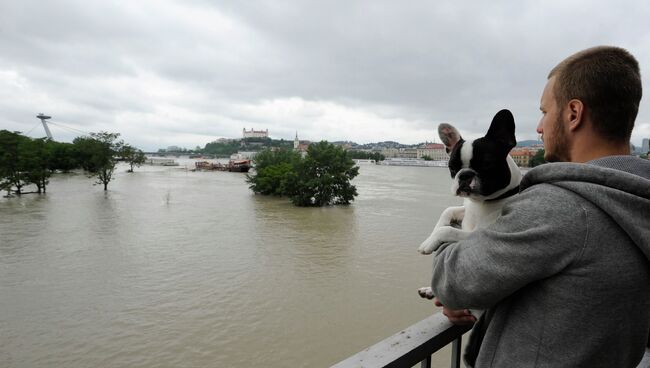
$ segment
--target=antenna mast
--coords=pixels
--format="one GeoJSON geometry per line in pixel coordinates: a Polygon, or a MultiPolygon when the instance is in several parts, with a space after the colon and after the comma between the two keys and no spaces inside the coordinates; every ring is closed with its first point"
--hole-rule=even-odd
{"type": "Polygon", "coordinates": [[[51,117],[43,114],[41,113],[39,113],[36,117],[41,120],[43,126],[45,131],[48,138],[48,139],[53,140],[53,138],[48,126],[46,122],[47,119],[51,119],[51,117]]]}

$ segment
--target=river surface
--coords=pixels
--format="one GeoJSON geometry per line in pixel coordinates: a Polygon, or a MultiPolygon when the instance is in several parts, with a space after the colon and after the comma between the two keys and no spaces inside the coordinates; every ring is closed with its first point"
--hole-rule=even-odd
{"type": "MultiPolygon", "coordinates": [[[[419,298],[416,289],[429,283],[431,258],[417,254],[417,245],[428,236],[442,209],[461,202],[450,195],[451,178],[445,168],[396,167],[361,164],[359,176],[352,181],[360,194],[351,205],[321,208],[297,208],[286,199],[256,195],[249,190],[243,173],[193,172],[183,169],[193,164],[185,159],[179,168],[143,166],[130,175],[120,165],[106,193],[83,174],[58,174],[51,178],[47,194],[0,199],[0,367],[327,367],[395,333],[437,311],[431,302],[419,298]]],[[[434,354],[434,366],[448,367],[448,352],[434,354]]]]}

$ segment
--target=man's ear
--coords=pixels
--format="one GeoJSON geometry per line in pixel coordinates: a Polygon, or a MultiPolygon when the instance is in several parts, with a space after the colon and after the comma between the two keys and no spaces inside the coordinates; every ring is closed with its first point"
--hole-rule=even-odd
{"type": "Polygon", "coordinates": [[[456,128],[449,124],[445,123],[441,123],[438,127],[438,131],[439,137],[445,146],[448,154],[452,151],[454,146],[463,139],[460,134],[456,128]]]}
{"type": "Polygon", "coordinates": [[[516,146],[515,129],[515,124],[513,115],[509,110],[503,109],[494,116],[489,129],[485,137],[493,141],[496,141],[508,148],[508,151],[516,146]]]}
{"type": "Polygon", "coordinates": [[[568,102],[567,106],[567,110],[566,114],[568,115],[569,127],[569,131],[574,131],[580,127],[582,123],[584,115],[584,104],[579,99],[573,99],[568,102]]]}

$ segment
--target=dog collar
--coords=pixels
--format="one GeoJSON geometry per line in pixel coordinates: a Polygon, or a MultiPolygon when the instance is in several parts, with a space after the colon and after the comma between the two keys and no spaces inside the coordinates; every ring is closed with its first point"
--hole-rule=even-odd
{"type": "Polygon", "coordinates": [[[489,199],[485,200],[487,202],[499,200],[504,199],[510,197],[519,193],[520,187],[518,186],[514,188],[493,199],[489,199]]]}

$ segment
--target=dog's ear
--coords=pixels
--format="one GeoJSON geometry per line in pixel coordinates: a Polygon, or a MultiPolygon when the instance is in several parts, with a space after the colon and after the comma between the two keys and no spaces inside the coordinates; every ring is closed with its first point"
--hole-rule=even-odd
{"type": "Polygon", "coordinates": [[[508,148],[508,151],[516,146],[515,129],[515,124],[513,115],[509,110],[503,109],[494,116],[489,129],[485,137],[497,142],[508,148]]]}
{"type": "Polygon", "coordinates": [[[460,134],[456,128],[449,124],[445,123],[441,123],[438,127],[438,133],[441,140],[444,145],[445,145],[447,153],[450,153],[455,145],[463,139],[460,134]]]}

